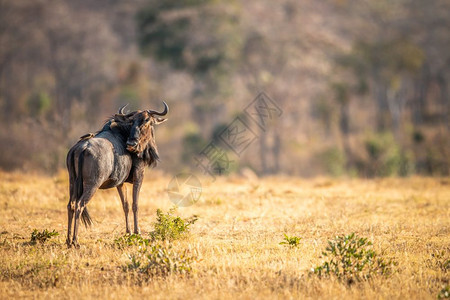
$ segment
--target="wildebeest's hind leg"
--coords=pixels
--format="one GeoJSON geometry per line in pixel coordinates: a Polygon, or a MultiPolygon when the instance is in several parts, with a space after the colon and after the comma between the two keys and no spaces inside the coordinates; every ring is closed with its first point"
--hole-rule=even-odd
{"type": "Polygon", "coordinates": [[[117,189],[122,203],[123,211],[124,209],[126,228],[126,232],[127,234],[131,233],[131,231],[129,225],[129,220],[128,216],[129,210],[129,204],[127,198],[127,193],[126,188],[123,184],[118,186],[117,185],[117,189]]]}
{"type": "Polygon", "coordinates": [[[77,195],[76,196],[75,185],[76,177],[74,168],[74,151],[70,150],[67,156],[66,162],[69,175],[69,202],[67,206],[68,214],[68,226],[66,243],[68,247],[71,247],[71,240],[72,224],[75,208],[75,203],[77,195]]]}
{"type": "Polygon", "coordinates": [[[83,211],[97,189],[97,187],[92,187],[90,188],[84,189],[83,193],[79,200],[76,201],[75,212],[74,226],[74,230],[72,244],[74,246],[79,249],[79,245],[77,239],[78,231],[80,220],[80,216],[82,215],[83,211]]]}
{"type": "Polygon", "coordinates": [[[132,206],[134,221],[134,233],[136,234],[140,234],[140,231],[138,223],[138,206],[139,194],[142,183],[142,177],[137,179],[136,179],[133,184],[133,201],[132,206]]]}

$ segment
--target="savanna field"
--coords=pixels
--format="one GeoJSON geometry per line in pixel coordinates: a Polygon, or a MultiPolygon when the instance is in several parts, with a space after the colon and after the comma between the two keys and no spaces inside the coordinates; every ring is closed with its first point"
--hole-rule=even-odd
{"type": "MultiPolygon", "coordinates": [[[[99,298],[118,299],[142,298],[147,299],[188,298],[221,299],[235,298],[252,299],[260,298],[383,299],[435,299],[448,293],[450,274],[450,178],[441,178],[331,179],[327,178],[303,179],[288,177],[272,177],[250,180],[238,177],[222,178],[204,188],[200,201],[189,207],[179,208],[173,214],[189,221],[194,214],[199,219],[189,225],[188,231],[176,239],[156,242],[170,252],[176,264],[172,271],[156,273],[144,272],[144,265],[136,261],[143,248],[150,246],[124,237],[125,229],[123,213],[119,198],[115,189],[98,191],[88,206],[95,223],[89,230],[80,226],[79,239],[81,249],[68,249],[65,243],[67,222],[68,180],[66,172],[53,177],[16,173],[0,173],[0,299],[18,298],[85,299],[99,298]],[[394,261],[387,274],[374,273],[368,278],[343,279],[333,275],[321,276],[311,271],[331,257],[323,255],[330,239],[353,233],[374,243],[370,248],[386,261],[394,261]],[[39,232],[56,230],[59,234],[45,239],[30,240],[35,228],[39,232]],[[290,245],[285,237],[299,237],[290,245]]],[[[142,235],[136,241],[148,241],[154,231],[158,208],[165,212],[173,207],[165,191],[171,178],[147,171],[140,198],[140,224],[142,235]]],[[[129,200],[132,189],[128,186],[129,200]]]]}

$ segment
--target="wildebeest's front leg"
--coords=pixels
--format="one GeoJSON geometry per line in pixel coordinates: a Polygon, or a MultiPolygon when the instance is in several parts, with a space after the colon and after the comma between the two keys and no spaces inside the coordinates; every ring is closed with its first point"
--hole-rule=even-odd
{"type": "Polygon", "coordinates": [[[68,247],[71,247],[72,242],[71,241],[71,235],[72,223],[75,210],[75,200],[74,202],[71,194],[69,202],[67,206],[68,214],[68,227],[66,243],[68,247]]]}
{"type": "Polygon", "coordinates": [[[126,233],[131,233],[131,231],[129,225],[129,220],[128,216],[129,210],[129,204],[127,199],[127,195],[126,186],[122,184],[123,185],[117,186],[117,189],[121,200],[125,216],[126,229],[126,233]]]}
{"type": "Polygon", "coordinates": [[[133,188],[133,201],[132,206],[134,218],[134,233],[136,234],[140,234],[140,231],[138,223],[138,204],[139,194],[142,183],[143,178],[143,174],[139,174],[134,177],[133,188]]]}

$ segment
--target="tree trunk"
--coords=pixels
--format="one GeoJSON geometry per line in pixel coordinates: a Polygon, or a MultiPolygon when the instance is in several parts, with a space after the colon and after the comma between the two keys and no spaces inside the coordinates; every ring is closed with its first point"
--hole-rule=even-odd
{"type": "Polygon", "coordinates": [[[412,121],[415,126],[421,126],[423,122],[423,113],[425,109],[425,102],[428,92],[430,80],[429,72],[427,67],[424,67],[424,70],[422,72],[422,76],[416,81],[415,86],[415,94],[412,100],[412,121]]]}
{"type": "Polygon", "coordinates": [[[377,113],[376,117],[377,123],[377,131],[379,132],[384,131],[388,129],[388,125],[386,113],[389,110],[387,100],[387,90],[384,84],[376,83],[375,84],[375,96],[377,107],[377,113]]]}
{"type": "Polygon", "coordinates": [[[259,139],[260,143],[260,151],[261,171],[264,176],[265,175],[269,173],[269,171],[267,161],[268,146],[267,145],[267,134],[262,129],[261,132],[259,139]]]}
{"type": "Polygon", "coordinates": [[[438,83],[440,91],[440,96],[441,104],[440,106],[442,107],[441,112],[442,113],[441,118],[442,122],[447,128],[447,130],[450,130],[450,124],[449,120],[450,110],[450,99],[448,95],[448,89],[445,74],[440,73],[438,76],[438,83]]]}
{"type": "Polygon", "coordinates": [[[350,134],[350,120],[349,101],[346,101],[340,105],[340,115],[339,126],[342,137],[344,151],[346,159],[346,165],[347,169],[351,167],[353,164],[353,159],[350,146],[350,138],[349,140],[350,134]]]}
{"type": "Polygon", "coordinates": [[[273,173],[277,174],[280,170],[280,162],[281,144],[281,138],[280,134],[276,131],[274,131],[274,144],[272,149],[273,155],[274,160],[273,173]]]}

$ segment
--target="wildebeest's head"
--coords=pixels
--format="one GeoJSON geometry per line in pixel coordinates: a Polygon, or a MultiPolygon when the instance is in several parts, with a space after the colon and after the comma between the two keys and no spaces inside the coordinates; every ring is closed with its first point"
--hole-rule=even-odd
{"type": "Polygon", "coordinates": [[[122,121],[131,123],[131,128],[129,136],[126,142],[127,150],[131,152],[136,153],[138,157],[143,158],[151,164],[157,160],[158,158],[157,150],[155,140],[153,125],[157,125],[162,123],[168,119],[159,117],[164,116],[168,113],[168,106],[164,101],[164,110],[161,112],[150,110],[138,111],[130,113],[126,115],[122,114],[123,108],[119,109],[119,114],[114,117],[122,121]]]}

